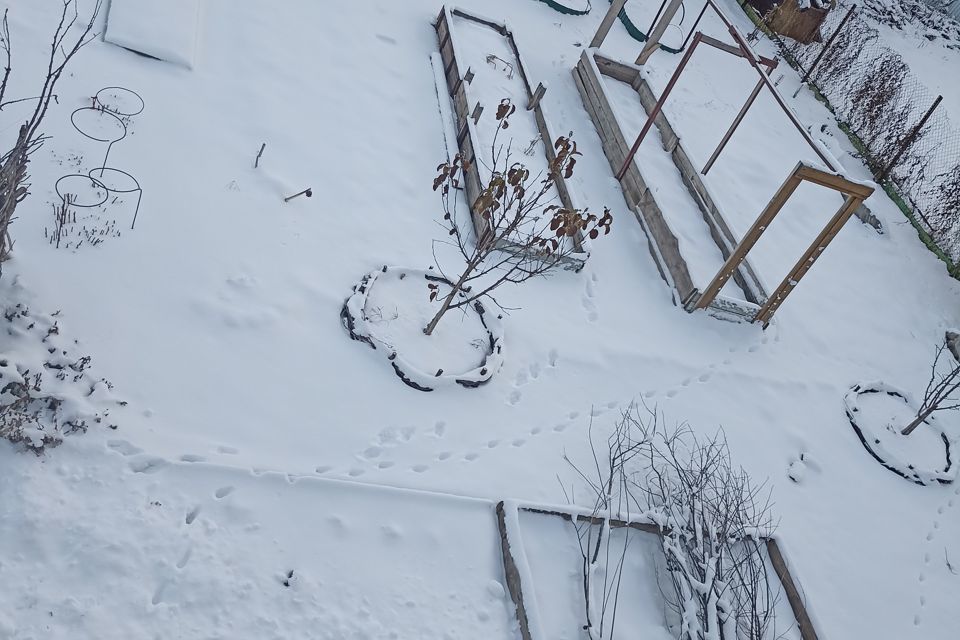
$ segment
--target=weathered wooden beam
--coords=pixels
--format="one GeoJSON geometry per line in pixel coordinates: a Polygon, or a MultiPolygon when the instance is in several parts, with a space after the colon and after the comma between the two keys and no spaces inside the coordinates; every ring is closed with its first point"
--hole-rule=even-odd
{"type": "Polygon", "coordinates": [[[596,48],[600,47],[608,34],[614,22],[626,3],[626,0],[612,0],[611,4],[600,25],[589,45],[590,48],[596,48]]]}
{"type": "Polygon", "coordinates": [[[496,512],[506,584],[509,593],[514,604],[522,640],[532,640],[529,626],[529,622],[524,603],[521,576],[515,559],[513,555],[507,529],[504,502],[500,501],[496,506],[496,512]]]}
{"type": "Polygon", "coordinates": [[[847,195],[844,202],[825,228],[821,232],[758,312],[754,319],[755,322],[762,322],[766,327],[775,313],[822,253],[862,202],[860,197],[853,195],[847,195]]]}
{"type": "Polygon", "coordinates": [[[648,40],[636,61],[636,64],[641,65],[645,64],[652,54],[659,46],[660,40],[668,27],[673,18],[684,2],[681,0],[671,0],[656,25],[648,36],[648,40]]]}
{"type": "Polygon", "coordinates": [[[707,309],[733,274],[747,255],[802,181],[797,173],[803,165],[799,163],[777,191],[713,279],[696,302],[695,309],[707,309]]]}
{"type": "Polygon", "coordinates": [[[805,165],[799,170],[798,175],[804,180],[818,185],[827,187],[845,194],[850,194],[865,199],[871,195],[875,190],[871,187],[848,180],[842,176],[809,166],[805,165]]]}

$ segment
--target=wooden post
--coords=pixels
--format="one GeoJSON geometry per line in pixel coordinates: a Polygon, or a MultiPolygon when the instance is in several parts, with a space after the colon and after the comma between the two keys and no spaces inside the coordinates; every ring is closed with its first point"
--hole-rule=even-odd
{"type": "Polygon", "coordinates": [[[471,115],[471,117],[476,125],[480,118],[484,108],[478,101],[471,115]]]}
{"type": "Polygon", "coordinates": [[[773,316],[800,280],[809,270],[850,217],[862,203],[862,198],[855,195],[847,195],[844,202],[828,224],[801,257],[791,271],[780,284],[757,313],[753,322],[762,322],[765,328],[773,316]]]}
{"type": "Polygon", "coordinates": [[[760,308],[754,317],[753,322],[763,322],[765,328],[781,304],[864,200],[875,191],[872,187],[849,181],[841,176],[806,165],[801,162],[794,169],[778,190],[700,297],[694,304],[694,309],[707,309],[720,291],[799,185],[803,181],[826,187],[844,194],[845,199],[843,204],[774,292],[760,308]]]}
{"type": "Polygon", "coordinates": [[[589,45],[590,48],[599,48],[602,44],[609,32],[616,18],[625,6],[626,0],[613,0],[597,31],[589,45]]]}
{"type": "Polygon", "coordinates": [[[702,32],[697,32],[690,47],[685,53],[660,97],[649,115],[636,140],[627,155],[621,168],[616,176],[618,180],[622,180],[647,133],[653,124],[656,117],[660,112],[665,102],[703,36],[702,32]]]}
{"type": "Polygon", "coordinates": [[[786,202],[803,180],[797,175],[803,164],[798,164],[771,199],[764,209],[700,297],[696,304],[695,309],[705,309],[709,307],[725,284],[736,271],[741,263],[777,214],[781,211],[786,202]]]}
{"type": "Polygon", "coordinates": [[[927,121],[942,101],[942,95],[938,95],[933,104],[902,142],[897,152],[893,158],[888,164],[876,177],[877,183],[882,183],[887,177],[901,157],[913,142],[927,121]]]}
{"type": "Polygon", "coordinates": [[[532,110],[536,108],[544,95],[547,88],[542,83],[538,83],[538,86],[529,100],[527,110],[532,110]]]}
{"type": "Polygon", "coordinates": [[[652,54],[658,48],[660,40],[670,23],[682,4],[682,0],[670,0],[670,1],[660,20],[648,36],[648,41],[645,45],[635,63],[641,65],[645,64],[652,54]]]}

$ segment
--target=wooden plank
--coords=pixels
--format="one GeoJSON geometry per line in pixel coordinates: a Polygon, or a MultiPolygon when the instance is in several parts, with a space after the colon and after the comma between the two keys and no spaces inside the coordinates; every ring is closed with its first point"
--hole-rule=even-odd
{"type": "Polygon", "coordinates": [[[505,37],[509,32],[504,24],[491,21],[465,12],[459,9],[452,9],[451,14],[483,25],[493,29],[505,37]]]}
{"type": "Polygon", "coordinates": [[[763,322],[765,327],[793,289],[794,290],[801,279],[809,270],[854,212],[860,205],[862,201],[858,196],[847,195],[844,203],[830,221],[800,258],[797,263],[772,294],[757,314],[755,322],[763,322]]]}
{"type": "Polygon", "coordinates": [[[599,71],[603,74],[629,84],[632,84],[640,75],[640,70],[622,63],[598,54],[594,53],[593,58],[599,71]]]}
{"type": "Polygon", "coordinates": [[[839,175],[821,170],[804,164],[798,175],[806,181],[833,189],[842,193],[858,196],[862,201],[869,197],[875,190],[871,187],[853,182],[839,175]]]}
{"type": "Polygon", "coordinates": [[[770,223],[783,207],[790,196],[797,188],[802,181],[797,174],[803,164],[798,164],[771,199],[730,256],[704,291],[701,297],[696,303],[695,308],[700,309],[706,309],[711,303],[759,239],[770,223]]]}
{"type": "Polygon", "coordinates": [[[783,587],[799,628],[802,640],[820,640],[805,605],[799,589],[790,572],[784,557],[775,538],[770,537],[766,541],[767,551],[774,569],[783,587]]]}
{"type": "Polygon", "coordinates": [[[601,23],[589,46],[591,48],[597,48],[601,46],[614,22],[626,3],[626,0],[612,0],[610,6],[601,23]]]}
{"type": "Polygon", "coordinates": [[[504,501],[499,501],[496,506],[496,511],[506,583],[509,593],[514,604],[522,640],[532,640],[527,613],[524,604],[523,591],[520,572],[512,552],[506,524],[504,501]]]}

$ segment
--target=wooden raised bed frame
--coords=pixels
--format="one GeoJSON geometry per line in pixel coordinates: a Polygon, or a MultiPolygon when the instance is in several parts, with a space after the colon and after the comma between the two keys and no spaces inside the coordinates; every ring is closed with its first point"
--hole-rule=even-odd
{"type": "MultiPolygon", "coordinates": [[[[805,596],[792,575],[790,567],[776,538],[771,536],[763,539],[773,569],[781,583],[797,624],[802,640],[820,640],[804,602],[805,596]]],[[[504,502],[500,501],[495,507],[501,541],[501,547],[508,590],[515,607],[523,640],[541,640],[532,637],[524,604],[523,587],[517,562],[512,553],[504,509],[504,502]]],[[[582,514],[575,514],[551,508],[526,505],[518,507],[519,511],[559,517],[569,521],[576,517],[578,521],[589,521],[594,524],[602,524],[604,519],[582,514]]],[[[649,522],[612,519],[610,523],[611,528],[619,528],[628,527],[644,533],[658,536],[659,530],[657,526],[649,522]]]]}
{"type": "MultiPolygon", "coordinates": [[[[573,72],[574,77],[585,107],[600,136],[605,154],[615,174],[621,169],[631,148],[616,119],[612,105],[604,89],[602,75],[626,83],[636,90],[647,114],[654,109],[656,98],[638,67],[621,63],[605,57],[593,50],[585,50],[573,72]]],[[[685,260],[680,252],[678,242],[635,161],[629,164],[620,182],[628,205],[632,207],[647,234],[651,252],[663,277],[676,291],[675,302],[684,308],[699,297],[699,291],[693,283],[685,260]]],[[[664,146],[679,171],[684,183],[698,207],[714,241],[725,259],[729,258],[737,244],[736,239],[666,116],[661,111],[654,120],[664,146]]],[[[731,276],[744,293],[745,301],[718,296],[711,303],[711,310],[738,319],[749,320],[767,297],[762,285],[750,263],[744,260],[731,276]]]]}
{"type": "MultiPolygon", "coordinates": [[[[459,9],[450,9],[444,6],[434,25],[439,41],[439,46],[448,93],[453,105],[457,146],[462,158],[469,162],[469,167],[465,172],[465,190],[476,232],[479,238],[487,224],[479,214],[475,205],[483,187],[476,159],[479,140],[471,115],[473,107],[467,95],[467,87],[470,81],[464,77],[453,39],[454,31],[451,27],[453,17],[472,21],[499,32],[507,41],[516,61],[516,69],[526,88],[528,103],[516,107],[532,112],[549,162],[555,160],[554,140],[540,101],[546,89],[542,83],[533,89],[512,33],[502,24],[469,14],[459,9]]],[[[569,270],[580,271],[589,257],[589,241],[579,234],[571,239],[574,245],[574,254],[561,258],[562,267],[569,270]]],[[[560,201],[565,208],[576,209],[563,176],[557,176],[554,181],[560,201]]],[[[509,252],[516,251],[516,245],[505,241],[497,248],[509,252]]]]}

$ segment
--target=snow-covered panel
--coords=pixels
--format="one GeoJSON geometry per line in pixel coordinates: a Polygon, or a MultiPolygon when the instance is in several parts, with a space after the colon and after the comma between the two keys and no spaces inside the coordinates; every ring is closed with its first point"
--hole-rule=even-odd
{"type": "Polygon", "coordinates": [[[105,37],[106,41],[137,52],[166,61],[192,68],[194,64],[199,25],[200,0],[110,0],[105,37]]]}
{"type": "MultiPolygon", "coordinates": [[[[663,555],[656,536],[629,528],[611,530],[609,550],[610,565],[600,562],[592,572],[594,599],[591,610],[592,623],[597,627],[589,637],[599,637],[600,618],[604,618],[604,636],[615,639],[646,638],[653,640],[668,640],[672,637],[664,615],[665,608],[657,573],[663,571],[663,555]],[[624,560],[619,586],[615,573],[622,556],[624,560]],[[605,593],[607,597],[606,614],[603,603],[605,593]],[[604,575],[605,566],[610,575],[604,575]]],[[[539,610],[550,611],[552,615],[542,616],[544,637],[559,640],[579,640],[587,636],[583,630],[587,620],[583,584],[583,559],[581,555],[581,542],[571,521],[552,515],[520,511],[520,522],[532,583],[529,588],[524,584],[525,597],[535,597],[539,610]]],[[[593,541],[600,528],[594,525],[593,541]]],[[[605,544],[603,556],[608,557],[605,544]]]]}

